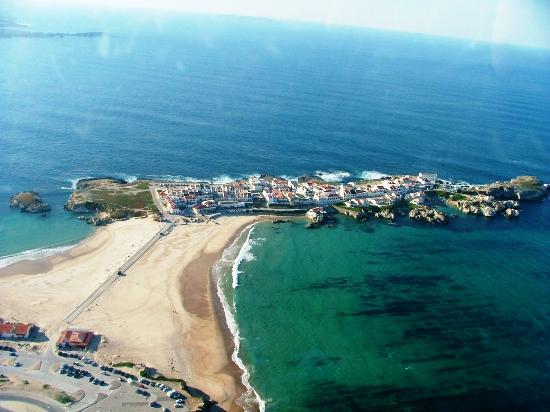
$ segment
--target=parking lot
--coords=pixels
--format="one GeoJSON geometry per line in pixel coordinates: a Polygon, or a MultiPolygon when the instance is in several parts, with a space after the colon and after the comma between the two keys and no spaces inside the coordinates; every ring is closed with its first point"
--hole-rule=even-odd
{"type": "Polygon", "coordinates": [[[185,397],[178,390],[161,382],[157,382],[145,379],[127,369],[115,368],[109,365],[102,365],[87,357],[85,352],[75,352],[55,351],[51,348],[47,348],[41,353],[37,353],[19,349],[8,348],[0,342],[0,373],[8,377],[33,381],[54,386],[70,395],[82,391],[84,395],[81,400],[71,405],[67,409],[76,411],[87,410],[107,411],[142,410],[159,410],[166,411],[179,410],[184,411],[188,410],[185,397]]]}

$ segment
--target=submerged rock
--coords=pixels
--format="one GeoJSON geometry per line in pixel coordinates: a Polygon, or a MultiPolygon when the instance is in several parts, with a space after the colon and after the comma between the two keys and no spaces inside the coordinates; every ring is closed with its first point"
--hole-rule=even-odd
{"type": "Polygon", "coordinates": [[[33,191],[26,191],[18,194],[10,198],[9,203],[10,207],[15,208],[19,208],[21,212],[30,213],[48,213],[51,209],[50,205],[42,200],[38,193],[33,191]]]}

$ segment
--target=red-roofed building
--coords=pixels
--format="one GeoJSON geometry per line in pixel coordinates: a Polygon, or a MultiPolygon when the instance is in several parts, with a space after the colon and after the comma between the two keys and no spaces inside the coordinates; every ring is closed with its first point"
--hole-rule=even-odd
{"type": "Polygon", "coordinates": [[[33,326],[32,324],[15,323],[5,322],[0,322],[0,338],[21,339],[27,339],[29,336],[33,326]]]}
{"type": "Polygon", "coordinates": [[[88,347],[94,335],[93,332],[84,330],[64,330],[60,335],[57,341],[56,345],[61,348],[83,349],[84,350],[88,347]]]}

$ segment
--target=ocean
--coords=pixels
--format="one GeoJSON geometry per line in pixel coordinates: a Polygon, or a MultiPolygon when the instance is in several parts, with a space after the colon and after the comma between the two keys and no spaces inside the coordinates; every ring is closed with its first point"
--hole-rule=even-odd
{"type": "MultiPolygon", "coordinates": [[[[106,175],[124,178],[211,179],[222,181],[263,172],[291,176],[318,172],[332,181],[396,173],[436,172],[441,176],[475,183],[529,174],[550,182],[550,51],[411,34],[223,16],[140,14],[59,13],[38,8],[1,10],[42,32],[105,31],[102,38],[0,38],[0,196],[4,203],[0,215],[0,266],[24,256],[38,256],[74,243],[92,233],[92,228],[61,210],[77,178],[106,175]],[[49,217],[24,215],[7,207],[9,196],[33,188],[54,206],[49,217]]],[[[360,225],[342,218],[336,228],[305,231],[302,224],[257,225],[250,236],[248,257],[226,275],[224,284],[241,340],[239,356],[250,372],[250,382],[271,411],[339,409],[368,410],[449,408],[468,410],[494,405],[501,409],[517,405],[544,410],[548,396],[549,208],[547,203],[526,206],[519,221],[490,220],[462,217],[447,228],[427,228],[406,222],[397,227],[371,222],[360,225]],[[233,289],[234,273],[239,272],[237,288],[233,289]]]]}

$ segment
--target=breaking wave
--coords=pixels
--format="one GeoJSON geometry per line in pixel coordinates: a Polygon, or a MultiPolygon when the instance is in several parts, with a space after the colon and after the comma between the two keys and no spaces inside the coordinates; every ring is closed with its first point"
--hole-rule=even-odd
{"type": "Polygon", "coordinates": [[[359,178],[367,180],[373,180],[380,179],[389,175],[373,170],[365,170],[367,171],[362,171],[358,176],[359,178]]]}
{"type": "Polygon", "coordinates": [[[328,182],[340,182],[345,179],[351,177],[351,173],[344,171],[323,171],[319,170],[315,172],[315,174],[324,180],[328,182]]]}
{"type": "Polygon", "coordinates": [[[240,334],[234,315],[235,311],[234,298],[231,304],[223,290],[222,283],[224,279],[223,270],[231,268],[232,284],[232,291],[238,286],[238,267],[244,261],[254,260],[251,249],[255,242],[250,239],[255,223],[246,227],[236,239],[231,246],[224,251],[221,259],[217,263],[214,268],[217,273],[217,293],[223,308],[227,325],[233,337],[234,346],[234,350],[231,357],[233,362],[243,371],[242,378],[242,382],[247,390],[243,396],[240,403],[245,411],[253,410],[259,408],[261,412],[265,412],[265,402],[255,390],[250,383],[250,373],[247,367],[239,356],[240,344],[240,334]],[[246,232],[246,239],[239,249],[240,242],[246,232]]]}
{"type": "Polygon", "coordinates": [[[23,260],[37,260],[46,257],[58,254],[66,251],[74,247],[74,244],[69,245],[60,246],[48,247],[36,249],[29,250],[14,254],[0,257],[0,268],[5,267],[23,260]]]}

